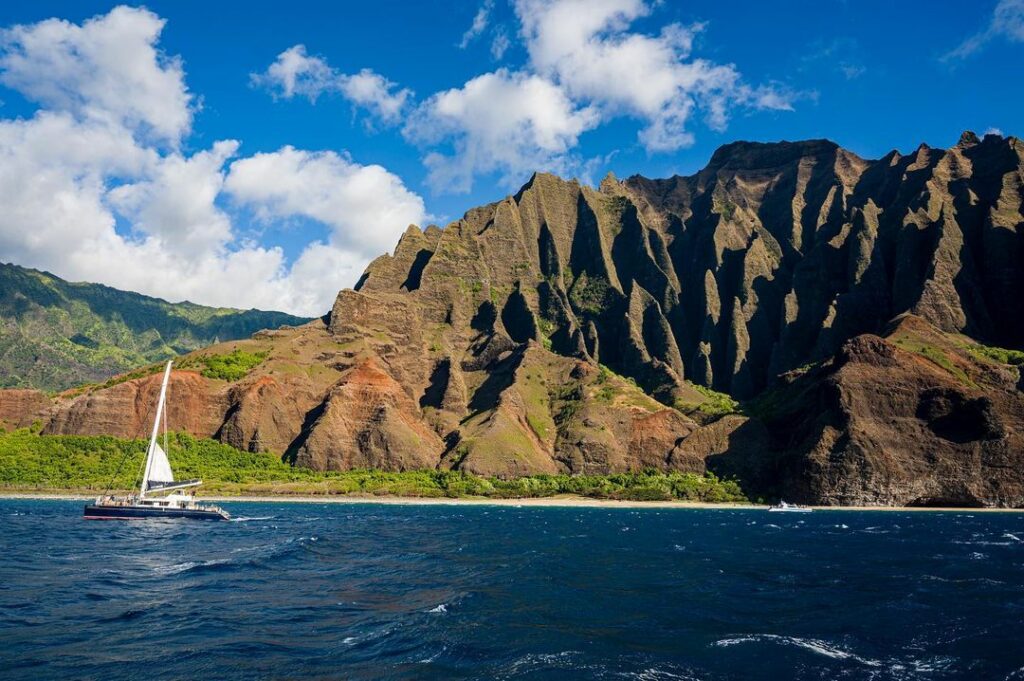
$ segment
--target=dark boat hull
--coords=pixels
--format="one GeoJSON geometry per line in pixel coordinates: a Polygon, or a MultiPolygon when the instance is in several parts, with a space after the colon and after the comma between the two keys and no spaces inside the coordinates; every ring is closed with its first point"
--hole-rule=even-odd
{"type": "Polygon", "coordinates": [[[165,519],[223,520],[227,520],[227,517],[219,512],[211,510],[191,509],[156,508],[133,506],[109,506],[87,505],[84,510],[84,518],[88,519],[109,520],[165,519]]]}

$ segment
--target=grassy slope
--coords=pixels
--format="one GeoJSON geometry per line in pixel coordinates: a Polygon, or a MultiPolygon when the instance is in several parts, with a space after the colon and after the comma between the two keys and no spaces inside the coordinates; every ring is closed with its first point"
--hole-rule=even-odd
{"type": "Polygon", "coordinates": [[[96,284],[67,282],[50,274],[12,265],[0,264],[0,387],[32,387],[57,392],[84,383],[100,381],[124,371],[221,341],[246,337],[261,329],[301,323],[308,320],[283,313],[206,307],[186,302],[173,304],[165,301],[96,284]]]}
{"type": "MultiPolygon", "coordinates": [[[[203,477],[205,494],[233,495],[288,494],[362,494],[428,497],[466,497],[518,498],[573,494],[598,498],[641,500],[684,500],[714,502],[747,501],[735,482],[695,474],[646,472],[600,476],[543,475],[506,480],[478,477],[458,472],[429,470],[394,473],[375,471],[319,472],[292,467],[271,454],[243,452],[216,442],[175,434],[170,444],[170,459],[179,478],[203,477]]],[[[0,491],[103,491],[113,478],[115,490],[131,489],[141,469],[146,443],[109,437],[41,436],[24,429],[0,435],[0,491]]]]}

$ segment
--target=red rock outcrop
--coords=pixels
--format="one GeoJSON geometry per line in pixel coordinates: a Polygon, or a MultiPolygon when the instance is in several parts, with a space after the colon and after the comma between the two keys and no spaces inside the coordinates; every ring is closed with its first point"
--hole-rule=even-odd
{"type": "Polygon", "coordinates": [[[332,388],[320,408],[320,412],[298,444],[295,459],[296,464],[318,470],[338,470],[378,468],[389,470],[412,470],[436,467],[444,450],[444,444],[435,432],[424,422],[416,405],[398,382],[379,367],[374,359],[368,357],[346,371],[332,388]]]}
{"type": "Polygon", "coordinates": [[[45,418],[51,406],[51,400],[41,391],[29,389],[9,389],[0,391],[0,427],[7,428],[23,428],[28,427],[36,420],[41,420],[45,418]]]}

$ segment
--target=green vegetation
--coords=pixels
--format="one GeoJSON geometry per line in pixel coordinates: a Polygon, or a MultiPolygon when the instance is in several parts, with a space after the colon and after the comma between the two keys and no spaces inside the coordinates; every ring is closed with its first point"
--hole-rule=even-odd
{"type": "Polygon", "coordinates": [[[583,406],[583,387],[581,383],[572,383],[557,389],[550,390],[550,400],[553,407],[553,411],[556,415],[555,420],[557,424],[566,424],[576,415],[583,406]]]}
{"type": "Polygon", "coordinates": [[[967,346],[967,350],[977,357],[987,359],[999,363],[1019,367],[1024,367],[1024,351],[1022,351],[978,344],[972,344],[967,346]]]}
{"type": "Polygon", "coordinates": [[[713,204],[712,208],[713,212],[720,214],[725,221],[731,221],[735,214],[737,207],[729,198],[717,192],[713,196],[713,204]]]}
{"type": "Polygon", "coordinates": [[[600,364],[598,375],[594,382],[598,387],[594,397],[596,401],[606,403],[611,403],[616,393],[615,387],[610,383],[610,379],[616,374],[603,364],[600,364]]]}
{"type": "MultiPolygon", "coordinates": [[[[204,377],[229,381],[237,381],[244,377],[254,368],[266,359],[270,355],[268,351],[251,352],[235,349],[229,354],[208,354],[195,357],[195,362],[202,366],[201,373],[204,377]]],[[[182,368],[187,368],[193,363],[189,361],[182,364],[182,368]]]]}
{"type": "Polygon", "coordinates": [[[916,338],[908,337],[895,338],[895,344],[905,350],[915,353],[948,372],[963,384],[976,389],[977,386],[960,367],[953,363],[946,352],[941,349],[916,338]]]}
{"type": "Polygon", "coordinates": [[[623,387],[616,385],[612,379],[616,379],[639,391],[644,394],[636,382],[632,377],[623,376],[615,372],[605,365],[599,363],[599,369],[598,374],[594,381],[594,385],[598,387],[594,397],[598,402],[609,403],[613,402],[616,396],[624,393],[623,387]]]}
{"type": "Polygon", "coordinates": [[[261,329],[304,323],[307,319],[276,312],[205,307],[187,302],[173,303],[96,284],[68,282],[48,273],[0,263],[0,387],[36,388],[49,391],[60,391],[88,383],[102,383],[111,377],[139,367],[146,373],[160,369],[149,365],[221,341],[244,338],[261,329]]]}
{"type": "Polygon", "coordinates": [[[622,231],[623,223],[623,218],[631,203],[626,197],[622,196],[607,197],[604,201],[604,205],[609,217],[610,236],[615,237],[622,231]]]}
{"type": "Polygon", "coordinates": [[[607,306],[607,300],[611,287],[606,279],[598,276],[590,277],[584,272],[579,274],[569,292],[570,301],[577,309],[597,316],[604,311],[607,306]]]}
{"type": "Polygon", "coordinates": [[[692,388],[706,399],[698,403],[682,401],[677,401],[675,407],[685,413],[692,413],[696,411],[711,417],[717,417],[740,412],[739,403],[726,393],[719,392],[697,384],[690,384],[692,388]]]}
{"type": "MultiPolygon", "coordinates": [[[[422,470],[397,473],[374,471],[318,472],[291,466],[272,454],[243,452],[214,441],[174,433],[169,446],[172,465],[180,478],[203,477],[205,494],[234,495],[280,494],[284,495],[351,494],[384,496],[520,498],[571,495],[624,500],[680,500],[710,502],[742,502],[748,500],[736,482],[719,479],[710,474],[641,472],[606,475],[541,475],[508,479],[480,477],[457,471],[422,470]]],[[[142,440],[124,440],[103,436],[41,436],[24,429],[0,434],[0,489],[11,491],[75,491],[97,493],[104,490],[113,478],[113,490],[128,490],[134,485],[142,466],[146,443],[142,440]]]]}

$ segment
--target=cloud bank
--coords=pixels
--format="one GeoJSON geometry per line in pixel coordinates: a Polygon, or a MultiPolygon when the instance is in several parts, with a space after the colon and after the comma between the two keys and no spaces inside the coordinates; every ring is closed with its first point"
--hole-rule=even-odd
{"type": "MultiPolygon", "coordinates": [[[[182,61],[158,49],[164,20],[148,10],[120,7],[78,25],[53,19],[0,32],[0,81],[40,106],[30,119],[0,119],[0,257],[22,265],[46,269],[69,279],[93,281],[171,299],[239,307],[258,307],[316,316],[328,310],[337,290],[354,282],[370,258],[392,247],[409,223],[420,223],[426,214],[422,200],[386,169],[330,152],[314,152],[285,147],[275,152],[238,158],[241,143],[226,139],[189,155],[180,150],[190,132],[197,101],[187,88],[182,61]],[[281,248],[260,246],[234,224],[225,204],[237,204],[269,218],[308,217],[329,226],[329,237],[309,245],[290,265],[281,248]]],[[[359,102],[381,84],[371,75],[357,74],[346,78],[347,97],[359,102]]],[[[301,91],[315,75],[282,67],[282,84],[292,93],[301,91]]],[[[394,115],[386,103],[374,112],[382,116],[394,115]]]]}

